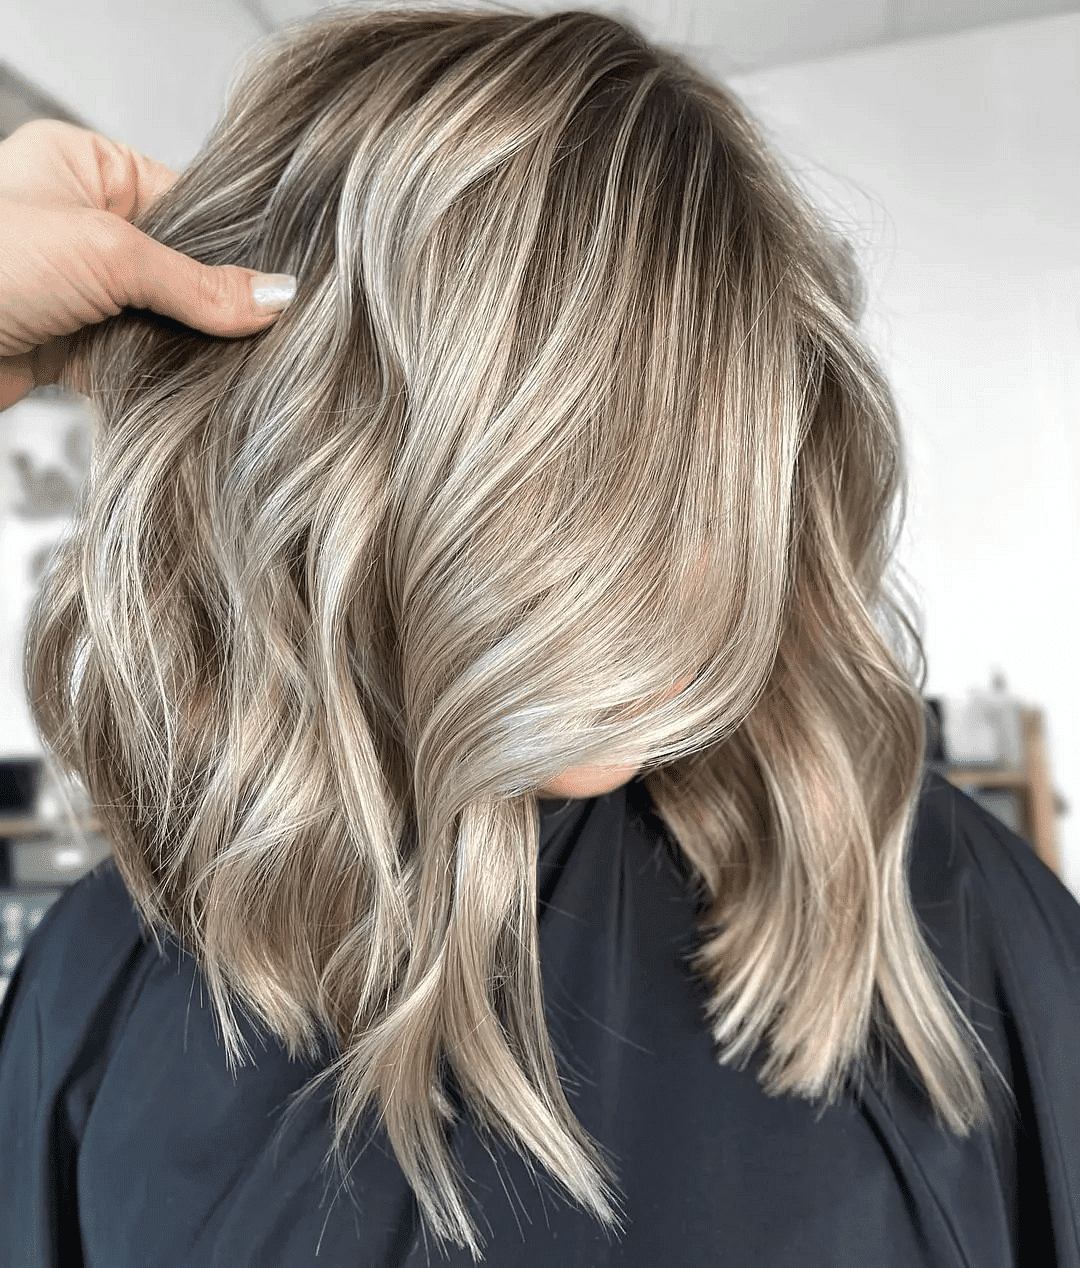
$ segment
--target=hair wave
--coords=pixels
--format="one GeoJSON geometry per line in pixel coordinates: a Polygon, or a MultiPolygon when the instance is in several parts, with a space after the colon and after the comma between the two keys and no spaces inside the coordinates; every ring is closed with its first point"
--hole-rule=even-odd
{"type": "Polygon", "coordinates": [[[232,88],[224,114],[177,184],[135,222],[155,239],[203,261],[297,274],[297,298],[272,327],[250,338],[218,339],[135,309],[79,333],[71,363],[98,411],[94,456],[69,536],[54,555],[30,615],[26,691],[50,761],[85,785],[142,920],[189,948],[205,974],[231,1069],[246,1059],[233,1005],[265,1024],[293,1056],[329,1060],[302,1095],[332,1077],[337,1162],[372,1104],[433,1233],[483,1255],[448,1147],[451,1074],[474,1119],[535,1160],[608,1229],[622,1230],[616,1171],[570,1110],[546,1027],[536,925],[537,789],[572,765],[640,760],[658,813],[692,870],[702,907],[693,968],[707,984],[719,1062],[742,1063],[764,1043],[763,1088],[829,1104],[889,1049],[914,1068],[942,1125],[962,1136],[991,1117],[978,1056],[1003,1080],[928,951],[909,897],[905,866],[926,760],[925,659],[919,635],[892,593],[893,511],[907,502],[902,438],[889,386],[857,333],[861,284],[843,242],[786,175],[738,99],[683,57],[647,41],[629,22],[578,10],[535,16],[506,7],[328,11],[261,41],[232,88]],[[667,703],[633,709],[688,673],[692,683],[667,703]]]}

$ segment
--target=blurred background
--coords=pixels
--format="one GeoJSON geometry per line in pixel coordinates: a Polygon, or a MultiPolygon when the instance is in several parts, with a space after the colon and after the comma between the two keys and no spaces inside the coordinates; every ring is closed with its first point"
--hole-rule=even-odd
{"type": "MultiPolygon", "coordinates": [[[[1080,797],[1080,281],[1080,0],[636,0],[632,3],[579,5],[630,19],[648,36],[681,51],[740,93],[808,192],[846,231],[868,277],[869,297],[863,328],[895,387],[909,451],[912,501],[900,551],[901,575],[922,612],[936,765],[1023,836],[1080,898],[1080,829],[1070,809],[1080,797]]],[[[0,0],[0,138],[33,117],[62,117],[117,138],[180,170],[191,161],[218,115],[245,53],[266,33],[327,6],[311,0],[0,0]]],[[[0,415],[0,901],[6,962],[55,895],[108,850],[76,799],[71,811],[86,833],[72,833],[60,816],[66,792],[45,778],[21,687],[20,664],[25,616],[43,562],[64,529],[89,460],[91,423],[82,400],[47,388],[0,415]]],[[[562,6],[521,3],[537,14],[562,6]]]]}

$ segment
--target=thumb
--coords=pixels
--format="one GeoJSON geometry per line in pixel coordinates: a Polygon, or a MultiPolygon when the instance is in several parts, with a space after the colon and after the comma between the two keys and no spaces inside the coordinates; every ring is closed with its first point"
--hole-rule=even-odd
{"type": "Polygon", "coordinates": [[[114,254],[115,267],[109,270],[109,287],[114,302],[124,306],[144,307],[211,335],[229,337],[247,336],[268,327],[293,298],[297,279],[287,274],[265,274],[235,265],[209,266],[162,244],[123,220],[117,223],[122,235],[122,249],[114,254]]]}

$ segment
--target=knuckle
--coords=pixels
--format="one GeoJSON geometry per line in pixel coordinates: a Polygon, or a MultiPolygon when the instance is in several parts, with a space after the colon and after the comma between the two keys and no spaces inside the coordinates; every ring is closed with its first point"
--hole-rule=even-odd
{"type": "Polygon", "coordinates": [[[112,213],[94,209],[86,211],[84,226],[89,243],[95,255],[111,268],[120,268],[131,261],[132,245],[130,235],[124,222],[112,213]]]}
{"type": "Polygon", "coordinates": [[[140,269],[137,247],[138,241],[124,220],[111,213],[97,210],[87,210],[83,216],[83,247],[91,264],[110,296],[117,302],[138,304],[141,298],[140,269]]]}
{"type": "Polygon", "coordinates": [[[211,310],[221,309],[229,305],[233,299],[233,288],[229,285],[230,280],[224,269],[203,267],[197,270],[195,277],[196,301],[200,309],[211,310]]]}

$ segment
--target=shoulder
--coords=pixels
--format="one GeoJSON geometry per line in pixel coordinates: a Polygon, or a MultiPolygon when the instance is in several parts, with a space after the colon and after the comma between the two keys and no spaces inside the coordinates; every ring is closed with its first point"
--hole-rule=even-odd
{"type": "Polygon", "coordinates": [[[32,1020],[45,1042],[45,1055],[62,1060],[66,1035],[74,1041],[100,1012],[103,1001],[113,995],[120,980],[126,981],[146,946],[137,913],[111,856],[70,886],[52,904],[28,938],[5,997],[0,1034],[18,1028],[18,1015],[32,1020]]]}
{"type": "Polygon", "coordinates": [[[49,970],[78,977],[90,964],[101,970],[118,956],[122,957],[129,953],[134,943],[141,940],[140,923],[135,909],[112,858],[108,857],[64,891],[50,907],[27,941],[23,959],[33,965],[38,975],[49,970]]]}
{"type": "Polygon", "coordinates": [[[1080,966],[1080,904],[1058,876],[1039,857],[1032,846],[964,792],[933,771],[927,772],[919,803],[909,858],[909,875],[913,900],[921,915],[931,918],[937,906],[964,898],[983,907],[1001,934],[1036,936],[1051,934],[1065,966],[1075,972],[1080,966]]]}
{"type": "Polygon", "coordinates": [[[1028,843],[963,792],[933,773],[925,779],[909,860],[913,903],[928,935],[929,946],[957,989],[957,998],[1002,1070],[1006,1070],[1024,1124],[1016,1143],[1015,1166],[1018,1175],[1039,1174],[1057,1238],[1075,1254],[1067,1262],[1080,1264],[1080,1118],[1076,1089],[1076,1054],[1080,1047],[1080,902],[1028,843]]]}
{"type": "MultiPolygon", "coordinates": [[[[912,903],[929,947],[961,1005],[1000,1059],[1022,1063],[1033,1081],[1032,1095],[1045,1106],[1063,1108],[1074,1104],[1075,1051],[1080,1043],[1080,902],[1028,843],[962,791],[932,772],[925,779],[908,861],[912,903]]],[[[1080,1159],[1080,1135],[1071,1144],[1080,1159]]]]}

